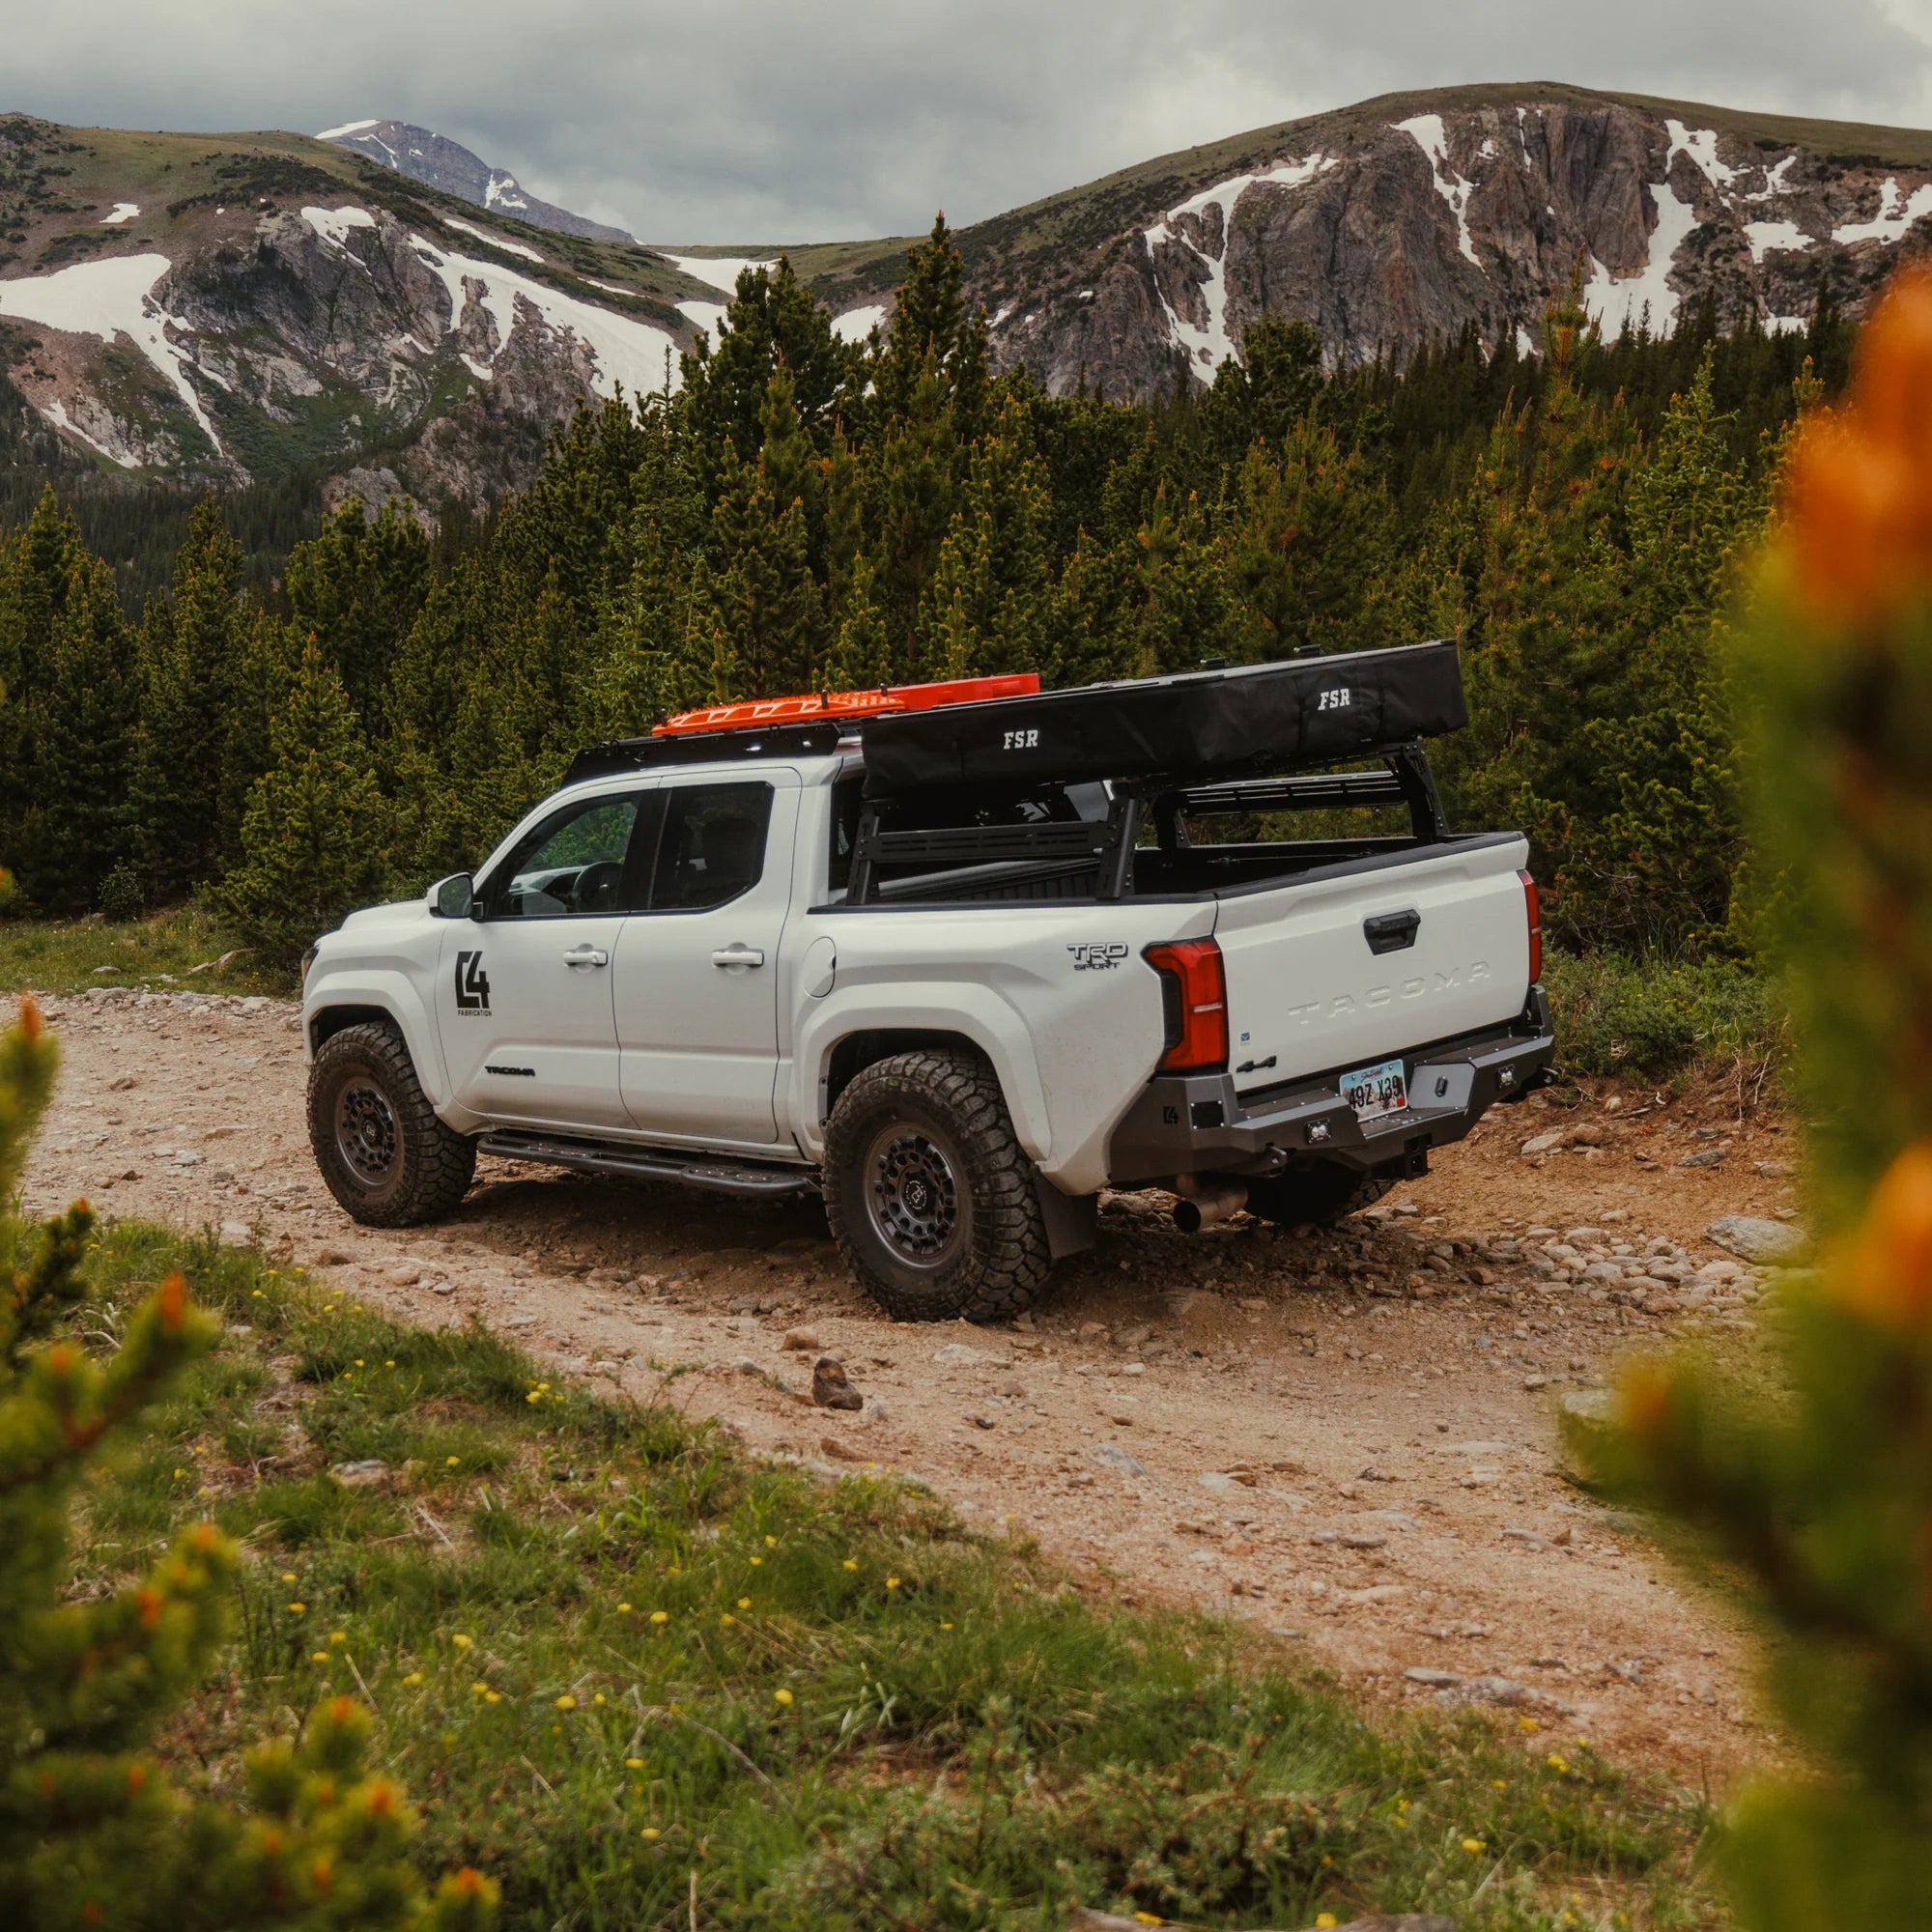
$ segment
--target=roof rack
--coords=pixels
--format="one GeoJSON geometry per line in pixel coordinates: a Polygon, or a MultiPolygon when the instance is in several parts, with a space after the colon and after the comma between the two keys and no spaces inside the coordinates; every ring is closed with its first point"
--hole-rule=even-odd
{"type": "Polygon", "coordinates": [[[825,692],[741,701],[698,708],[670,717],[653,730],[653,737],[693,734],[835,719],[857,721],[881,714],[930,710],[958,704],[1037,695],[1040,688],[1038,674],[1030,672],[942,681],[853,692],[825,692]]]}
{"type": "Polygon", "coordinates": [[[1036,695],[1039,692],[1038,674],[1029,672],[873,689],[855,693],[823,692],[706,706],[671,716],[645,737],[604,742],[579,752],[565,775],[566,784],[633,770],[721,760],[829,754],[843,743],[857,747],[857,728],[866,718],[1036,695]]]}

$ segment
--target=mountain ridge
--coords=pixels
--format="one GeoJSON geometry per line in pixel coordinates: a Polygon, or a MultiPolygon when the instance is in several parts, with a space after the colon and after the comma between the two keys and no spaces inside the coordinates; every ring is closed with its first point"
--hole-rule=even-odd
{"type": "MultiPolygon", "coordinates": [[[[738,269],[776,259],[778,249],[665,247],[545,226],[487,191],[503,172],[412,123],[348,123],[326,141],[283,133],[205,136],[79,128],[0,116],[0,363],[27,408],[35,461],[91,465],[101,472],[242,481],[318,463],[364,494],[490,502],[532,475],[546,431],[582,401],[677,382],[676,356],[718,326],[738,269]],[[355,143],[383,129],[414,134],[416,175],[355,143]]],[[[1856,315],[1895,265],[1932,237],[1932,131],[1814,121],[1536,81],[1402,92],[1176,151],[965,226],[956,235],[997,367],[1029,366],[1050,391],[1147,396],[1183,382],[1207,384],[1262,313],[1305,317],[1333,363],[1360,361],[1463,332],[1533,350],[1544,308],[1577,270],[1602,326],[1666,327],[1693,302],[1772,329],[1802,327],[1825,296],[1856,315]]],[[[785,252],[849,340],[887,321],[909,237],[807,243],[785,252]]]]}
{"type": "Polygon", "coordinates": [[[512,173],[485,162],[469,148],[432,129],[394,119],[368,118],[321,131],[313,138],[347,148],[425,185],[450,192],[481,208],[501,213],[544,230],[596,240],[630,242],[636,240],[627,230],[595,221],[528,193],[512,173]]]}

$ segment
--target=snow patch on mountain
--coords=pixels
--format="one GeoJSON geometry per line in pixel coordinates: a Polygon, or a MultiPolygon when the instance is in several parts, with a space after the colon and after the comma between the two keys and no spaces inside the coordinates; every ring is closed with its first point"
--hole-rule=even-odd
{"type": "MultiPolygon", "coordinates": [[[[1303,159],[1283,163],[1271,170],[1236,177],[1205,189],[1164,213],[1160,220],[1144,231],[1143,242],[1155,268],[1155,285],[1165,311],[1171,342],[1187,353],[1190,368],[1204,382],[1211,380],[1212,370],[1236,353],[1226,327],[1226,258],[1235,211],[1247,192],[1256,185],[1269,185],[1291,189],[1302,186],[1340,162],[1318,153],[1303,159]],[[1178,242],[1202,263],[1207,271],[1200,290],[1208,316],[1205,326],[1188,322],[1178,311],[1160,284],[1158,246],[1178,242]],[[1181,225],[1190,216],[1203,217],[1211,208],[1220,213],[1218,249],[1196,242],[1181,225]]],[[[1081,297],[1090,298],[1094,291],[1084,290],[1081,297]]]]}
{"type": "Polygon", "coordinates": [[[372,117],[354,121],[319,132],[314,138],[325,141],[338,140],[364,132],[381,125],[380,119],[372,117]]]}
{"type": "Polygon", "coordinates": [[[1739,171],[1720,161],[1717,154],[1718,131],[1710,128],[1695,130],[1689,129],[1684,123],[1674,118],[1666,118],[1664,125],[1669,144],[1665,164],[1666,173],[1679,153],[1687,153],[1719,193],[1728,193],[1739,178],[1739,171]]]}
{"type": "Polygon", "coordinates": [[[0,280],[0,314],[65,332],[90,335],[107,342],[125,334],[177,391],[193,418],[218,452],[223,446],[186,373],[192,365],[188,353],[167,337],[169,327],[185,334],[187,325],[167,314],[152,292],[172,268],[170,259],[156,252],[77,263],[43,276],[0,280]]]}
{"type": "Polygon", "coordinates": [[[117,202],[109,214],[103,216],[99,225],[116,226],[124,224],[138,216],[141,213],[140,205],[129,202],[117,202]]]}
{"type": "Polygon", "coordinates": [[[1889,246],[1900,242],[1913,226],[1932,211],[1932,185],[1921,185],[1908,197],[1902,196],[1895,177],[1888,177],[1883,189],[1879,213],[1872,221],[1843,225],[1833,229],[1832,238],[1834,242],[1849,244],[1867,240],[1876,240],[1889,246]]]}
{"type": "Polygon", "coordinates": [[[484,205],[487,209],[499,207],[514,211],[527,211],[529,203],[515,176],[499,170],[492,170],[485,190],[484,205]]]}
{"type": "Polygon", "coordinates": [[[1674,321],[1679,299],[1667,281],[1678,249],[1698,222],[1694,209],[1678,197],[1666,182],[1648,187],[1658,213],[1644,268],[1634,276],[1620,280],[1592,255],[1592,276],[1583,293],[1586,309],[1607,335],[1619,332],[1627,323],[1634,327],[1646,324],[1653,336],[1667,332],[1674,321]]]}
{"type": "Polygon", "coordinates": [[[1422,114],[1391,126],[1411,136],[1431,162],[1435,190],[1448,205],[1457,221],[1460,254],[1475,267],[1483,266],[1473,247],[1466,209],[1475,185],[1456,172],[1449,160],[1445,125],[1440,114],[1422,114]]]}
{"type": "Polygon", "coordinates": [[[353,255],[347,248],[348,236],[357,229],[373,229],[377,225],[375,217],[368,212],[358,207],[348,206],[333,211],[316,206],[305,206],[301,211],[303,218],[325,241],[353,255]]]}
{"type": "Polygon", "coordinates": [[[1745,230],[1750,248],[1753,262],[1762,265],[1767,254],[1776,251],[1798,252],[1807,251],[1813,245],[1811,240],[1796,222],[1788,220],[1757,221],[1747,224],[1745,230]]]}
{"type": "Polygon", "coordinates": [[[876,303],[853,308],[835,317],[832,325],[834,333],[847,343],[864,344],[873,328],[884,322],[887,312],[886,304],[876,303]]]}
{"type": "Polygon", "coordinates": [[[728,304],[692,299],[675,303],[676,310],[696,327],[706,331],[715,347],[719,336],[719,326],[728,311],[728,304]]]}
{"type": "Polygon", "coordinates": [[[440,217],[443,227],[464,233],[496,248],[543,266],[546,258],[537,251],[483,230],[457,217],[444,215],[440,217]]]}
{"type": "Polygon", "coordinates": [[[659,249],[659,254],[684,273],[730,296],[735,295],[738,275],[742,270],[772,269],[778,267],[778,258],[740,258],[671,254],[659,249]]]}

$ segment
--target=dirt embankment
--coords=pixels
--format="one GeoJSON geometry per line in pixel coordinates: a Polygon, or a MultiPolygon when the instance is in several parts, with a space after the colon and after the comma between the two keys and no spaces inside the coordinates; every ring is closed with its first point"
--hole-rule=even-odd
{"type": "Polygon", "coordinates": [[[45,1005],[67,1049],[58,1099],[26,1179],[27,1206],[43,1212],[85,1193],[108,1215],[155,1218],[265,1241],[418,1323],[483,1320],[568,1369],[720,1416],[758,1449],[916,1472],[976,1520],[1034,1534],[1095,1584],[1140,1600],[1191,1600],[1286,1637],[1374,1698],[1497,1701],[1541,1727],[1720,1781],[1776,1747],[1752,1706],[1750,1639],[1736,1614],[1685,1586],[1637,1528],[1569,1485],[1557,1463],[1555,1407],[1568,1391],[1599,1385],[1621,1355],[1689,1328],[1743,1351],[1775,1290],[1704,1238],[1718,1214],[1789,1211],[1789,1150],[1775,1115],[1741,1116],[1737,1093],[1713,1083],[1678,1098],[1605,1091],[1568,1112],[1542,1096],[1498,1114],[1375,1215],[1315,1237],[1238,1220],[1188,1238],[1171,1230],[1156,1195],[1111,1200],[1096,1253],[1062,1269],[1041,1308],[1010,1328],[915,1327],[885,1321],[842,1274],[815,1205],[763,1207],[487,1161],[460,1213],[444,1227],[387,1235],[355,1227],[323,1189],[306,1148],[300,1038],[292,1008],[273,1002],[97,993],[45,1005]],[[818,1348],[838,1355],[868,1402],[853,1416],[803,1402],[818,1348]]]}

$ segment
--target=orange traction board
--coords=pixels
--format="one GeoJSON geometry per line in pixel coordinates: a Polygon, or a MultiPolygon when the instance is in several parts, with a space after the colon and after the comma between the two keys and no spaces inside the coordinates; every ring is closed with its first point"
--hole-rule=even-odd
{"type": "Polygon", "coordinates": [[[923,710],[1038,694],[1038,674],[1029,672],[839,693],[818,693],[744,701],[702,707],[672,716],[653,730],[652,736],[683,735],[828,720],[860,720],[874,715],[923,710]]]}

